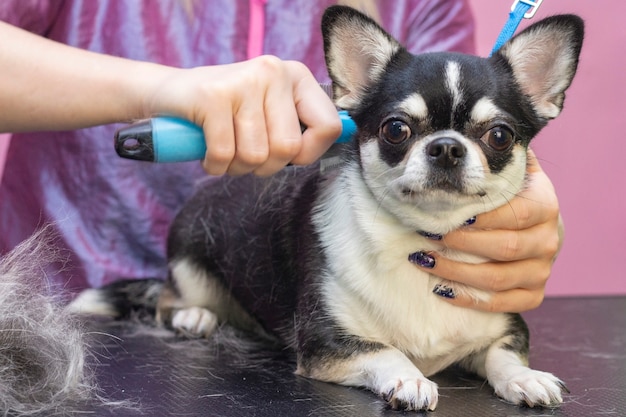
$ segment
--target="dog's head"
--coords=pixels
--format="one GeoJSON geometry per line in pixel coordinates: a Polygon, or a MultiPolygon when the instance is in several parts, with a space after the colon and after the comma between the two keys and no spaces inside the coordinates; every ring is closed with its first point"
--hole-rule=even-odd
{"type": "Polygon", "coordinates": [[[453,53],[432,53],[412,55],[371,19],[350,8],[334,6],[326,11],[322,24],[327,65],[333,84],[333,91],[336,105],[349,111],[357,126],[355,155],[363,178],[380,204],[406,224],[435,233],[445,233],[472,216],[502,205],[523,188],[527,158],[526,152],[529,142],[549,120],[555,118],[562,109],[565,93],[576,71],[583,38],[583,21],[572,15],[555,16],[538,22],[517,35],[489,59],[453,53]]]}

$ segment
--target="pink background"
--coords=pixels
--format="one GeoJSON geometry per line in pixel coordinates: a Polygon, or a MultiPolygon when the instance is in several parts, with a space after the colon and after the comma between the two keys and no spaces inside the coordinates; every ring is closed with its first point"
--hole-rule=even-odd
{"type": "MultiPolygon", "coordinates": [[[[624,272],[626,264],[626,167],[624,163],[625,141],[620,135],[626,134],[626,54],[626,34],[623,17],[626,7],[626,3],[606,0],[545,0],[533,20],[559,13],[576,13],[586,21],[586,36],[577,76],[567,94],[564,112],[536,137],[533,146],[544,168],[555,185],[566,227],[566,237],[563,249],[555,265],[547,289],[548,295],[615,294],[626,294],[626,276],[624,272]]],[[[483,0],[471,0],[477,22],[478,54],[487,55],[503,24],[512,0],[489,1],[483,0]]]]}
{"type": "MultiPolygon", "coordinates": [[[[626,140],[620,136],[626,134],[626,116],[622,113],[626,108],[626,32],[623,21],[624,3],[606,0],[545,0],[533,22],[544,16],[560,13],[577,13],[586,20],[587,34],[577,77],[568,93],[563,113],[535,139],[534,148],[557,190],[566,227],[566,240],[547,287],[547,295],[622,294],[626,294],[626,276],[622,275],[626,262],[626,220],[625,173],[626,140]]],[[[506,19],[512,0],[470,0],[474,8],[477,25],[477,42],[479,55],[487,56],[506,19]]],[[[0,175],[7,141],[0,136],[0,175]]]]}

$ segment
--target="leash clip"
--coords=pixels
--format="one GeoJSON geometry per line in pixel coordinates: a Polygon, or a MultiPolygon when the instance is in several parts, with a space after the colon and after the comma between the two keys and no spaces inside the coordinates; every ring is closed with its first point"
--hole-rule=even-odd
{"type": "Polygon", "coordinates": [[[528,12],[524,14],[524,18],[529,19],[533,17],[536,13],[541,4],[542,4],[543,0],[515,0],[511,8],[511,12],[514,12],[517,6],[520,2],[527,5],[531,8],[528,12]]]}
{"type": "Polygon", "coordinates": [[[536,13],[543,0],[515,0],[512,5],[508,20],[500,33],[492,50],[490,56],[496,53],[508,40],[512,38],[519,25],[524,18],[529,19],[533,17],[536,13]]]}

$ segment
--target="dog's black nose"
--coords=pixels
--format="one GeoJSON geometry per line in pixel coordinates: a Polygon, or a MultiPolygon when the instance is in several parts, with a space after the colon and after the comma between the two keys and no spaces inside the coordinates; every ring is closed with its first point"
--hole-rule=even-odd
{"type": "Polygon", "coordinates": [[[444,137],[433,141],[426,147],[426,152],[431,162],[443,168],[447,168],[455,166],[466,156],[466,149],[464,145],[457,140],[452,138],[444,137]]]}

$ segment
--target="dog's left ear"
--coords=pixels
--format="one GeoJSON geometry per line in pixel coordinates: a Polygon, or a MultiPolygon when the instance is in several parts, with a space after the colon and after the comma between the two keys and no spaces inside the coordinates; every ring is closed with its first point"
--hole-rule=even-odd
{"type": "Polygon", "coordinates": [[[544,19],[530,26],[506,43],[491,59],[497,60],[504,58],[512,69],[516,80],[524,92],[531,100],[538,115],[546,120],[556,118],[562,110],[566,90],[570,85],[576,71],[584,35],[584,23],[580,17],[573,15],[560,15],[544,19]]]}
{"type": "Polygon", "coordinates": [[[402,48],[400,44],[381,28],[374,20],[351,8],[343,6],[331,6],[326,10],[322,20],[322,29],[326,62],[329,74],[333,82],[333,97],[337,106],[347,110],[353,109],[355,105],[359,102],[369,86],[376,82],[393,56],[402,48]]]}

